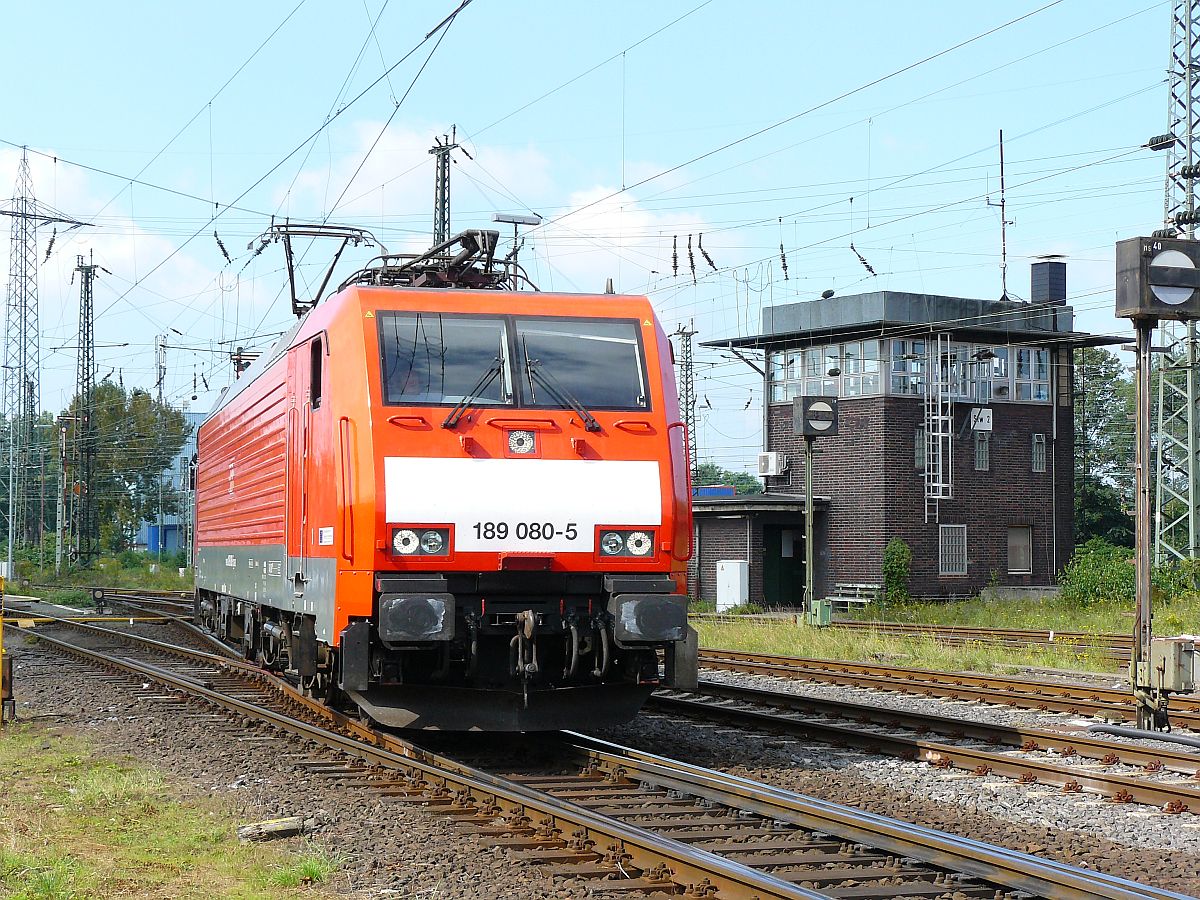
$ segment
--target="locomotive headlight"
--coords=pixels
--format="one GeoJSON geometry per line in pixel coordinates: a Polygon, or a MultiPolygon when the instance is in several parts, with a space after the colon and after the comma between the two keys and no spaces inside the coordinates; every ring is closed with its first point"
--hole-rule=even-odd
{"type": "Polygon", "coordinates": [[[527,455],[533,453],[536,448],[536,441],[534,432],[525,430],[516,430],[508,432],[508,445],[510,453],[520,455],[527,455]]]}
{"type": "Polygon", "coordinates": [[[633,531],[628,534],[625,542],[628,553],[635,556],[645,556],[653,549],[653,541],[651,535],[644,531],[633,531]]]}
{"type": "Polygon", "coordinates": [[[625,541],[620,533],[613,531],[602,533],[600,540],[601,551],[606,555],[616,555],[621,553],[625,546],[625,541]]]}
{"type": "Polygon", "coordinates": [[[445,546],[445,540],[442,534],[434,530],[430,530],[424,532],[421,536],[420,545],[423,552],[427,554],[440,554],[445,546]]]}
{"type": "Polygon", "coordinates": [[[393,533],[392,542],[392,546],[395,553],[399,555],[410,555],[416,552],[420,546],[420,542],[415,531],[408,529],[398,529],[393,533]]]}

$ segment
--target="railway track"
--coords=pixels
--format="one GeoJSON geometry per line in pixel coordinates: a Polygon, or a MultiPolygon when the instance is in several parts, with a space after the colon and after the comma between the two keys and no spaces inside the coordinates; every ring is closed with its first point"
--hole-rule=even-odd
{"type": "MultiPolygon", "coordinates": [[[[1129,635],[1031,629],[995,628],[863,620],[837,620],[831,628],[906,637],[929,638],[945,644],[959,645],[981,643],[1024,648],[1067,648],[1080,650],[1119,662],[1129,661],[1133,637],[1129,635]]],[[[802,614],[780,615],[730,615],[695,613],[689,617],[696,621],[726,624],[751,622],[766,625],[802,625],[802,614]]]]}
{"type": "Polygon", "coordinates": [[[47,629],[13,629],[48,648],[108,669],[115,679],[130,677],[147,698],[195,715],[194,699],[214,705],[242,721],[252,720],[323,747],[322,755],[304,754],[297,765],[455,819],[463,830],[589,889],[622,893],[666,893],[702,897],[918,897],[1175,898],[1181,895],[856,810],[570,733],[555,738],[551,763],[516,767],[506,760],[497,771],[487,771],[372,729],[305,698],[286,684],[241,661],[81,623],[61,622],[54,627],[74,639],[47,634],[47,629]]]}
{"type": "Polygon", "coordinates": [[[814,741],[926,762],[940,768],[965,770],[976,776],[999,775],[1030,785],[1053,785],[1067,793],[1092,792],[1116,802],[1151,804],[1170,814],[1200,813],[1200,755],[1180,750],[1152,747],[1097,738],[1085,733],[1067,734],[1037,728],[1001,726],[926,713],[892,710],[871,706],[703,681],[696,693],[660,692],[653,696],[648,707],[671,714],[684,714],[814,741]]]}
{"type": "MultiPolygon", "coordinates": [[[[1037,710],[1062,712],[1124,722],[1136,720],[1135,706],[1129,691],[1063,682],[1035,680],[988,674],[952,673],[885,665],[823,660],[716,649],[700,649],[699,661],[702,668],[877,689],[954,700],[969,700],[1037,710]]],[[[1200,731],[1200,699],[1193,695],[1173,697],[1170,716],[1173,725],[1200,731]]]]}

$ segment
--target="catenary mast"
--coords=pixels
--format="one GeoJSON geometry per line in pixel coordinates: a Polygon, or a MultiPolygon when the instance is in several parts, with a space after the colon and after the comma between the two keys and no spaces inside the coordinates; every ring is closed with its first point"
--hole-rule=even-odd
{"type": "MultiPolygon", "coordinates": [[[[1159,382],[1157,431],[1155,560],[1159,563],[1195,557],[1200,546],[1200,415],[1200,343],[1195,322],[1162,324],[1161,334],[1166,350],[1158,361],[1159,382]]],[[[1164,228],[1154,236],[1194,238],[1197,215],[1196,180],[1200,173],[1200,86],[1196,85],[1200,31],[1200,0],[1177,0],[1173,3],[1168,76],[1168,133],[1151,138],[1147,146],[1167,152],[1164,215],[1164,228]]]]}

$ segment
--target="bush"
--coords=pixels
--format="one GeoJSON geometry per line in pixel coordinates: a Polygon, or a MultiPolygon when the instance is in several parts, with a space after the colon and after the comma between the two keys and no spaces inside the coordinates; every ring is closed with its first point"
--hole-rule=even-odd
{"type": "Polygon", "coordinates": [[[130,549],[121,552],[117,558],[121,567],[126,570],[133,569],[142,568],[146,561],[146,554],[130,549]]]}
{"type": "Polygon", "coordinates": [[[885,547],[882,562],[883,602],[903,602],[909,599],[908,585],[911,573],[912,553],[906,542],[898,538],[892,538],[885,547]]]}
{"type": "MultiPolygon", "coordinates": [[[[1078,548],[1059,576],[1059,583],[1064,600],[1084,605],[1107,601],[1133,605],[1136,593],[1136,571],[1132,549],[1111,544],[1099,538],[1093,538],[1078,548]]],[[[1152,571],[1151,580],[1154,594],[1165,601],[1196,593],[1200,585],[1200,560],[1189,559],[1158,566],[1152,571]]]]}
{"type": "Polygon", "coordinates": [[[1135,568],[1133,562],[1133,551],[1128,548],[1115,546],[1099,538],[1092,538],[1077,549],[1058,577],[1063,599],[1084,606],[1105,601],[1132,603],[1135,595],[1135,568]]]}

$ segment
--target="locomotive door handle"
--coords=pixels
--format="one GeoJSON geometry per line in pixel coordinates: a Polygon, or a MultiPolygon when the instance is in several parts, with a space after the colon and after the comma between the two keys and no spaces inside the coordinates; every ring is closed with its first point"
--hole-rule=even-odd
{"type": "Polygon", "coordinates": [[[354,533],[353,499],[354,495],[353,475],[351,465],[352,454],[351,433],[354,426],[349,417],[343,415],[339,420],[339,444],[341,459],[341,472],[340,485],[342,496],[342,541],[341,556],[348,561],[353,561],[354,533]]]}

